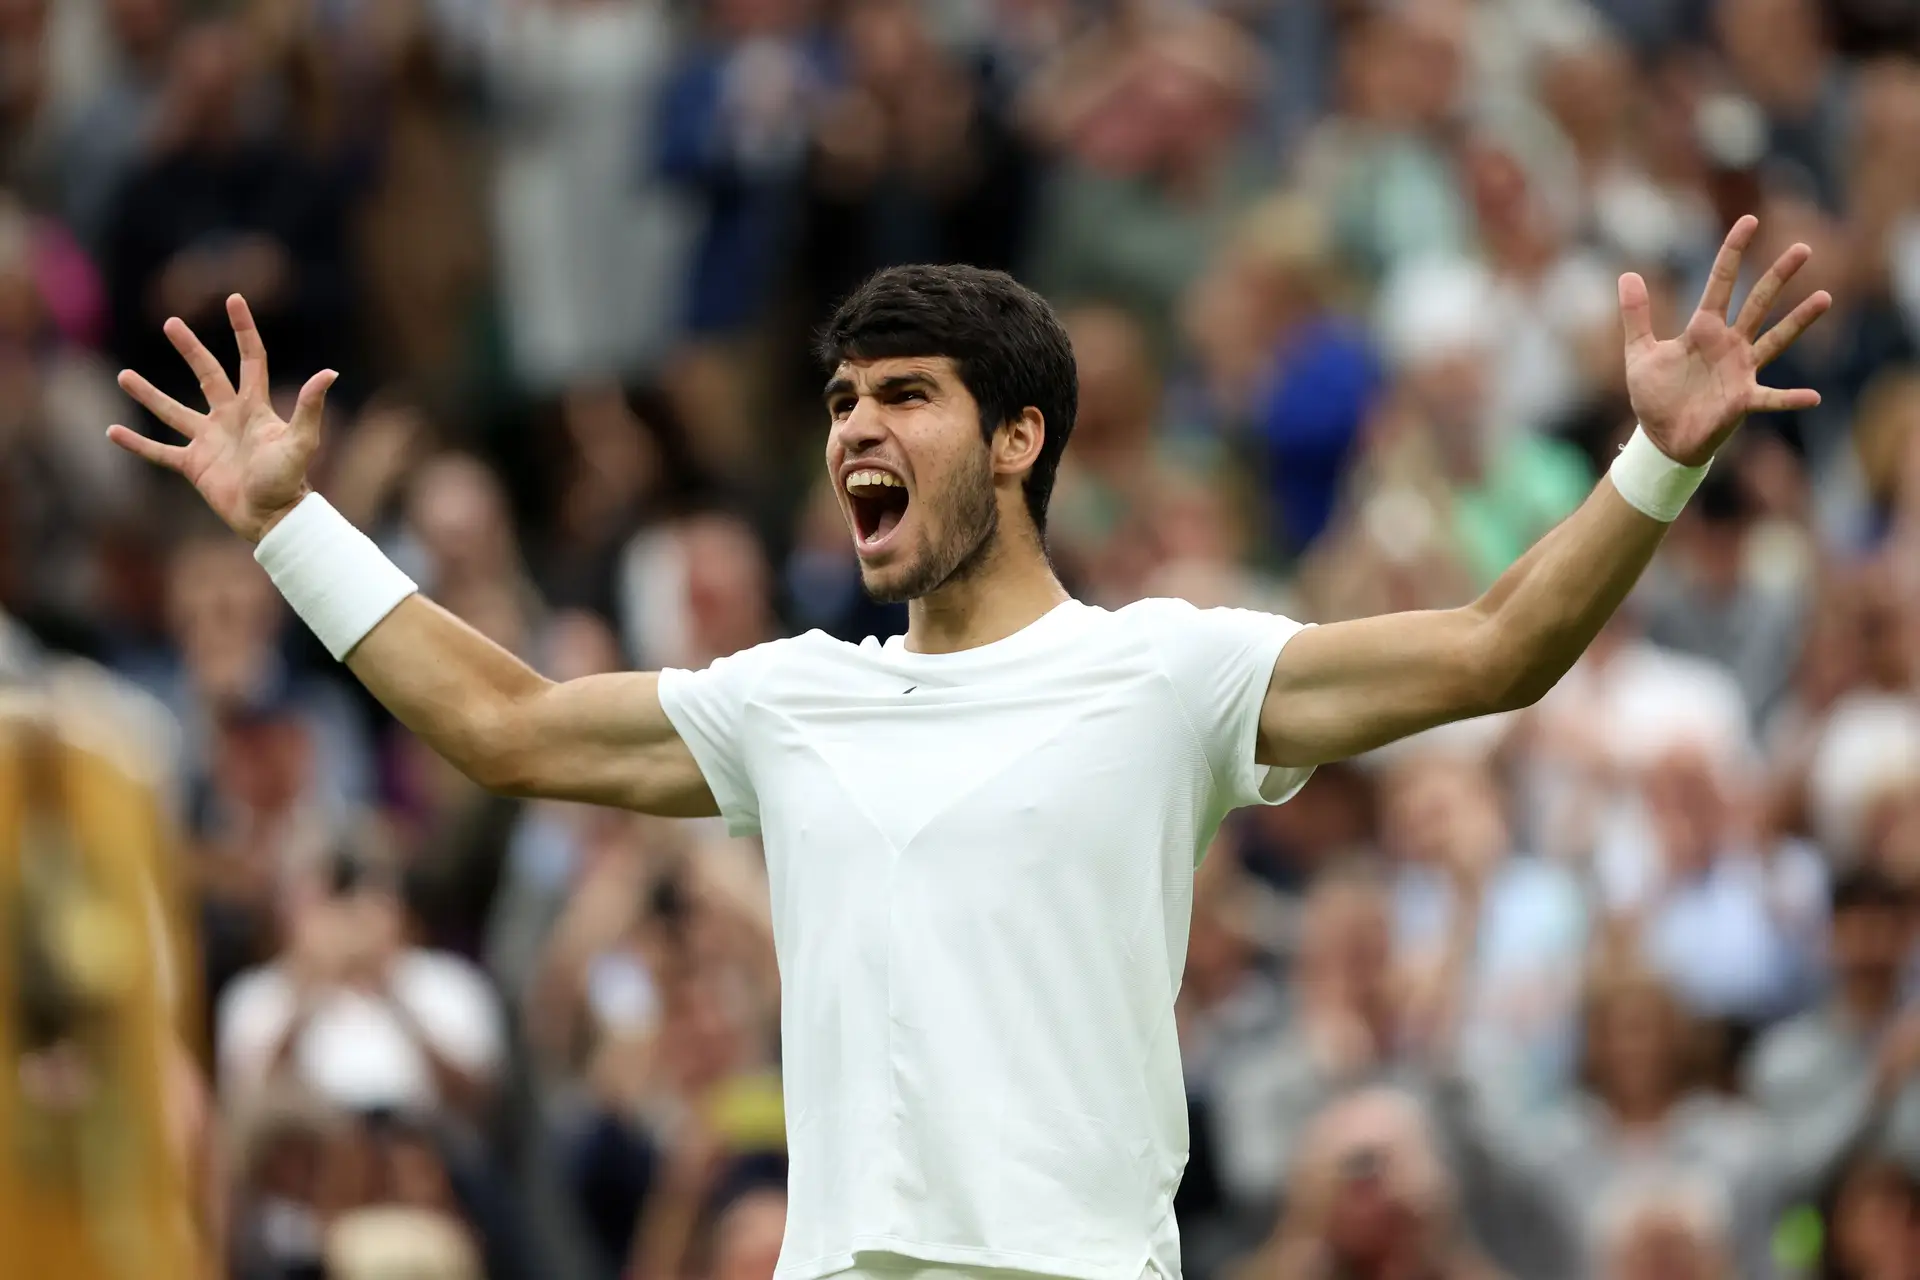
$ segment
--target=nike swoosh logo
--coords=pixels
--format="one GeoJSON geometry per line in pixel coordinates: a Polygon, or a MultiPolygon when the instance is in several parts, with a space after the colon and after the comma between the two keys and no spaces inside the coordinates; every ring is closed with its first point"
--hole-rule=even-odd
{"type": "Polygon", "coordinates": [[[919,686],[915,685],[904,691],[901,696],[906,696],[916,691],[919,686]]]}

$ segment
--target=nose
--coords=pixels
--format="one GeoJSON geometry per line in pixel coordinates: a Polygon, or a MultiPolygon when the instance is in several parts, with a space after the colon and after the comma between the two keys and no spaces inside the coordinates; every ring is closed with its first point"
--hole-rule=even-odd
{"type": "Polygon", "coordinates": [[[861,396],[847,416],[836,424],[835,433],[844,454],[856,455],[869,451],[883,442],[887,435],[882,408],[872,397],[861,396]]]}

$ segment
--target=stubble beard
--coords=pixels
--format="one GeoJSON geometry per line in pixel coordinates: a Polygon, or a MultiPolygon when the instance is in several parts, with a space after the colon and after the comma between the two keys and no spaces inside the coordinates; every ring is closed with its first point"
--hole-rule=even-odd
{"type": "Polygon", "coordinates": [[[863,572],[862,585],[871,600],[880,604],[905,603],[967,579],[985,563],[998,538],[998,509],[991,474],[983,455],[978,468],[970,470],[955,483],[947,507],[950,515],[945,536],[911,564],[896,582],[876,584],[863,572]]]}

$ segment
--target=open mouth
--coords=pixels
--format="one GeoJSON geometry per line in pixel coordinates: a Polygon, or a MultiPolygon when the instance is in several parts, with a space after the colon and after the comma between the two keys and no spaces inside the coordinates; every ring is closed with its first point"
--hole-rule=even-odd
{"type": "Polygon", "coordinates": [[[847,475],[844,484],[849,498],[857,542],[862,550],[874,549],[883,544],[901,523],[909,504],[909,493],[903,481],[889,473],[876,470],[855,470],[847,475]]]}

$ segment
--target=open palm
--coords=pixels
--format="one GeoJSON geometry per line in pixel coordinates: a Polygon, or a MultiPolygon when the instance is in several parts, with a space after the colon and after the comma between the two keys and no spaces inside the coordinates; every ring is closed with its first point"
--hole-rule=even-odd
{"type": "Polygon", "coordinates": [[[1629,273],[1619,280],[1620,305],[1626,341],[1626,375],[1632,406],[1645,432],[1667,456],[1687,466],[1706,463],[1749,413],[1811,408],[1821,402],[1818,392],[1808,389],[1781,390],[1760,385],[1756,375],[1795,342],[1832,304],[1825,290],[1812,294],[1771,330],[1760,330],[1784,286],[1812,255],[1807,245],[1795,243],[1783,253],[1750,292],[1732,325],[1726,321],[1743,254],[1757,232],[1758,220],[1749,215],[1737,220],[1720,248],[1700,304],[1681,335],[1660,341],[1653,334],[1649,293],[1642,277],[1629,273]]]}
{"type": "Polygon", "coordinates": [[[270,402],[266,351],[246,301],[236,294],[226,304],[241,355],[239,388],[235,388],[217,359],[180,318],[167,320],[164,331],[195,373],[209,408],[203,413],[186,408],[132,369],[121,372],[118,385],[163,423],[186,438],[183,446],[158,443],[118,423],[109,429],[109,438],[132,453],[182,474],[231,528],[254,542],[307,492],[306,470],[319,442],[326,392],[338,375],[328,370],[313,376],[301,390],[290,422],[279,419],[270,402]]]}

